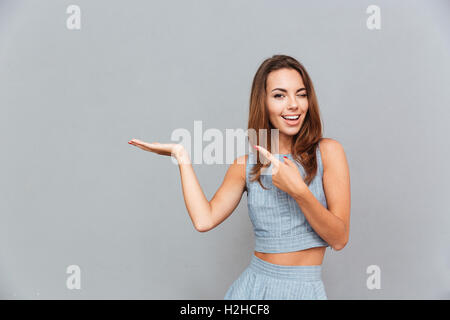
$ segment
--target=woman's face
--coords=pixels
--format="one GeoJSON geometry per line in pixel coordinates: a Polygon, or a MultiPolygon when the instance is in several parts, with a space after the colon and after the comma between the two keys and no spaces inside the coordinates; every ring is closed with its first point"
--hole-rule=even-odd
{"type": "Polygon", "coordinates": [[[269,115],[269,119],[274,128],[279,129],[280,139],[282,135],[292,136],[298,133],[303,122],[308,109],[308,104],[307,93],[301,76],[297,70],[283,68],[269,73],[266,83],[266,103],[269,115]]]}

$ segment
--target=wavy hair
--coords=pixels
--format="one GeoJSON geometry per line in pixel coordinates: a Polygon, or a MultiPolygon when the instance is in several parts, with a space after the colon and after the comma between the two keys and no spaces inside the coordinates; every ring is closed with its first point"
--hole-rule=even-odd
{"type": "MultiPolygon", "coordinates": [[[[291,153],[294,159],[301,163],[305,171],[305,176],[304,181],[308,186],[315,176],[318,168],[317,164],[316,149],[322,137],[322,127],[319,108],[317,99],[311,78],[302,64],[292,57],[285,55],[274,55],[262,62],[253,79],[250,98],[248,125],[248,130],[253,129],[256,134],[256,141],[252,144],[252,138],[248,137],[250,145],[257,144],[260,145],[260,129],[266,129],[267,135],[267,150],[272,153],[271,144],[271,129],[275,129],[269,121],[269,116],[266,104],[266,84],[267,78],[270,72],[284,68],[297,70],[301,76],[306,89],[308,102],[308,109],[305,118],[299,131],[293,138],[291,153]]],[[[261,178],[261,168],[269,166],[269,163],[263,164],[257,156],[256,164],[252,167],[250,181],[252,182],[257,180],[263,189],[269,189],[262,185],[261,178]]]]}

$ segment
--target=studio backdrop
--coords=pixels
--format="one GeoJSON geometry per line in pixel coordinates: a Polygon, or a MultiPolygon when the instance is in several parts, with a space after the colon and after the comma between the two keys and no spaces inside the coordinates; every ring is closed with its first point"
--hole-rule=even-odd
{"type": "MultiPolygon", "coordinates": [[[[217,129],[225,135],[227,129],[247,129],[249,100],[252,78],[261,62],[275,54],[291,55],[306,67],[315,85],[325,136],[341,142],[347,156],[351,180],[351,217],[349,242],[342,251],[327,250],[323,264],[323,279],[329,299],[450,299],[450,213],[448,207],[450,161],[448,120],[450,116],[450,2],[445,0],[303,1],[212,1],[0,0],[0,138],[1,144],[0,203],[0,299],[222,299],[226,290],[252,259],[254,241],[245,192],[233,215],[211,231],[196,232],[184,204],[178,167],[167,157],[140,150],[126,143],[134,138],[149,142],[171,143],[175,130],[186,129],[197,142],[208,144],[203,134],[209,129],[217,129]]],[[[192,165],[206,197],[210,200],[221,183],[230,164],[198,162],[192,165]]]]}

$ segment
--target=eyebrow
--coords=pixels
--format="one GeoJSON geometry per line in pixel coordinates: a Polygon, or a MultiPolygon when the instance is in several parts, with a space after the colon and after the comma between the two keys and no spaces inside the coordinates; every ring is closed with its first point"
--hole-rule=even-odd
{"type": "MultiPolygon", "coordinates": [[[[287,92],[287,90],[282,88],[276,88],[271,91],[279,90],[285,92],[287,92]]],[[[296,92],[302,91],[303,90],[307,90],[304,88],[299,88],[296,92]]]]}

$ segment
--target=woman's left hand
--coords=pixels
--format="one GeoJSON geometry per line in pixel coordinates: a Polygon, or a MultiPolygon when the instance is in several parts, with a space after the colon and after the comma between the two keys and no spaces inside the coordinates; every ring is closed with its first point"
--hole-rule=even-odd
{"type": "Polygon", "coordinates": [[[300,172],[296,164],[292,161],[286,157],[285,157],[283,162],[274,157],[269,151],[264,148],[260,146],[254,146],[267,160],[271,162],[272,166],[272,173],[271,173],[273,185],[284,191],[290,195],[295,198],[301,195],[305,188],[308,188],[302,177],[300,172]]]}

